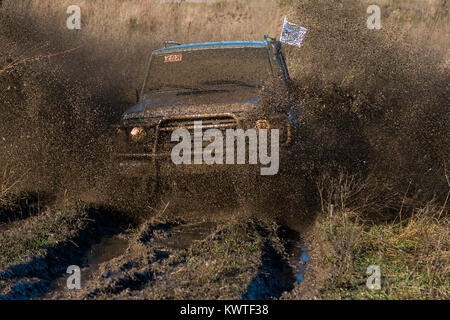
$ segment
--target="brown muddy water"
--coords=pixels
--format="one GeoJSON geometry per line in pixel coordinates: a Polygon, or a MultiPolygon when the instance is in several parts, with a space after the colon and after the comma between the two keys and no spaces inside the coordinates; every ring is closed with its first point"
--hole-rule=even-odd
{"type": "MultiPolygon", "coordinates": [[[[108,235],[102,238],[100,242],[93,245],[82,260],[81,271],[82,276],[81,281],[85,281],[92,280],[96,272],[98,272],[101,264],[112,260],[124,254],[129,245],[129,240],[121,234],[116,234],[114,235],[108,235]]],[[[54,280],[50,283],[49,290],[45,298],[53,298],[60,293],[67,291],[67,279],[71,275],[67,274],[54,280]]]]}
{"type": "MultiPolygon", "coordinates": [[[[99,243],[93,244],[85,256],[81,266],[82,282],[93,280],[100,271],[100,266],[124,255],[128,247],[132,244],[127,235],[123,233],[104,236],[99,243]]],[[[170,228],[165,236],[157,237],[151,240],[151,247],[156,249],[160,255],[167,256],[173,251],[183,250],[188,248],[196,241],[200,241],[204,239],[216,229],[218,223],[212,222],[205,222],[200,222],[183,224],[170,228]]],[[[67,274],[51,282],[49,291],[45,298],[67,297],[67,280],[70,275],[67,274]]]]}
{"type": "Polygon", "coordinates": [[[119,235],[114,235],[103,238],[100,243],[93,245],[87,257],[87,269],[92,272],[97,270],[100,264],[111,260],[123,254],[129,245],[129,241],[119,235]]]}
{"type": "Polygon", "coordinates": [[[199,241],[205,238],[214,231],[218,224],[214,222],[199,222],[197,223],[192,223],[184,225],[177,226],[171,229],[171,235],[166,239],[159,239],[154,242],[154,244],[166,247],[172,249],[186,249],[195,241],[199,241]]]}

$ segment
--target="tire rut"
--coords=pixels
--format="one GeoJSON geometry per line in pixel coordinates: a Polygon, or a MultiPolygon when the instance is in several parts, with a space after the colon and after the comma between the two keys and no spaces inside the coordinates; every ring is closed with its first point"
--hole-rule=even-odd
{"type": "Polygon", "coordinates": [[[75,236],[48,247],[43,255],[34,256],[26,262],[15,264],[0,273],[0,282],[9,284],[9,290],[0,296],[0,300],[21,299],[30,299],[41,298],[51,295],[54,290],[54,282],[64,277],[68,266],[73,265],[83,266],[92,247],[97,244],[104,238],[123,233],[123,229],[119,227],[125,222],[130,223],[132,221],[120,221],[123,216],[106,208],[92,208],[87,209],[87,222],[84,228],[79,230],[75,236]]]}
{"type": "Polygon", "coordinates": [[[96,282],[103,283],[110,278],[110,283],[103,287],[96,287],[92,289],[83,297],[86,299],[98,298],[104,296],[108,297],[121,295],[126,292],[129,296],[140,296],[140,291],[151,285],[156,280],[164,277],[165,269],[160,267],[162,263],[170,258],[179,254],[188,249],[191,244],[196,241],[200,241],[207,237],[215,230],[216,224],[208,222],[187,223],[175,220],[158,222],[146,226],[137,239],[137,244],[144,247],[146,251],[138,260],[132,252],[128,258],[126,253],[122,258],[126,260],[118,267],[113,270],[109,269],[100,275],[96,282]]]}

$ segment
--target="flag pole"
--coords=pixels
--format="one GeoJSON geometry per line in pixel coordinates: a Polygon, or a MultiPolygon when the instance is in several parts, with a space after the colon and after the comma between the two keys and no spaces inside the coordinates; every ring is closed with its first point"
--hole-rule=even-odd
{"type": "Polygon", "coordinates": [[[284,20],[280,36],[280,41],[281,41],[283,33],[284,27],[286,23],[287,15],[286,17],[285,15],[284,20]]]}

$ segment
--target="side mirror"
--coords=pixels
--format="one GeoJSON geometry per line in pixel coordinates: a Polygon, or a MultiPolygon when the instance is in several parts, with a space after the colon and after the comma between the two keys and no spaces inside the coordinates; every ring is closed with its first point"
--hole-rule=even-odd
{"type": "Polygon", "coordinates": [[[128,104],[135,104],[139,102],[139,94],[138,89],[134,88],[131,88],[127,90],[126,91],[124,94],[124,101],[128,104]]]}

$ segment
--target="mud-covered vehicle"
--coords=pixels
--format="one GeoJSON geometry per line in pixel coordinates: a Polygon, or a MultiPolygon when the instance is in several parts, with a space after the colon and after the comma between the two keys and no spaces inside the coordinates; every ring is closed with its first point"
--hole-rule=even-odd
{"type": "MultiPolygon", "coordinates": [[[[139,94],[136,89],[136,105],[126,111],[122,116],[120,125],[115,127],[114,162],[120,175],[130,177],[134,186],[142,186],[150,192],[155,191],[161,183],[184,180],[180,176],[215,173],[230,174],[238,172],[235,176],[238,180],[250,175],[259,175],[258,165],[237,165],[231,166],[225,161],[221,164],[199,164],[194,161],[190,164],[176,164],[171,157],[172,152],[178,141],[172,141],[172,133],[178,129],[185,129],[193,133],[196,124],[201,123],[203,131],[211,128],[221,130],[225,134],[227,129],[279,129],[279,153],[281,166],[292,145],[296,122],[301,111],[298,107],[285,106],[282,101],[269,106],[261,101],[264,89],[268,85],[287,91],[289,76],[282,50],[281,42],[265,36],[263,41],[223,42],[192,44],[183,45],[173,42],[164,42],[164,48],[152,52],[143,86],[139,94]]],[[[204,145],[208,142],[201,138],[200,144],[204,145]]],[[[226,147],[224,152],[235,152],[226,147]]],[[[193,149],[191,158],[195,157],[193,149]]]]}

